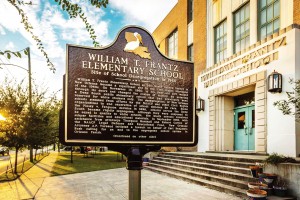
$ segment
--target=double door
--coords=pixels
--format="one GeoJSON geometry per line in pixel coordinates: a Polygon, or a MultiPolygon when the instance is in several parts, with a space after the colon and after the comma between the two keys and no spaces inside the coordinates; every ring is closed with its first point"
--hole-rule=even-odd
{"type": "Polygon", "coordinates": [[[254,105],[249,105],[247,106],[246,106],[235,108],[234,113],[234,143],[234,147],[236,151],[254,151],[255,149],[255,112],[254,105]]]}

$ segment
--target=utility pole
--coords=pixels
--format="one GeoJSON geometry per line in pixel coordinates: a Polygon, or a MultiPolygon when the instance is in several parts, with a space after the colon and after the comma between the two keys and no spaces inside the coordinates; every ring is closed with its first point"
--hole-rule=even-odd
{"type": "MultiPolygon", "coordinates": [[[[29,87],[28,86],[29,92],[29,111],[31,117],[32,111],[32,85],[31,68],[31,63],[30,52],[30,48],[28,47],[25,49],[27,50],[28,60],[28,67],[29,87]]],[[[32,146],[29,146],[30,154],[30,162],[33,162],[33,150],[32,146]]]]}
{"type": "Polygon", "coordinates": [[[28,57],[28,65],[29,81],[29,108],[31,113],[32,107],[32,91],[31,78],[32,80],[31,75],[31,62],[30,53],[30,49],[31,48],[27,47],[28,57]]]}

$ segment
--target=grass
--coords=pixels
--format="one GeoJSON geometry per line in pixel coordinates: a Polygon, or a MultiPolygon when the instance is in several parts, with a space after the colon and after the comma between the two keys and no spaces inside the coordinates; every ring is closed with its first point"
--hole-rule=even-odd
{"type": "Polygon", "coordinates": [[[23,162],[20,162],[17,167],[17,174],[13,173],[10,169],[7,173],[4,173],[0,174],[0,182],[9,181],[15,180],[17,178],[32,167],[33,166],[40,161],[45,157],[49,155],[45,153],[43,155],[41,154],[37,156],[37,160],[33,160],[35,161],[33,163],[28,160],[24,162],[24,164],[23,166],[23,162]]]}
{"type": "Polygon", "coordinates": [[[68,174],[86,172],[102,170],[118,168],[121,168],[126,166],[126,162],[125,161],[121,161],[121,154],[117,154],[116,152],[99,152],[98,151],[96,155],[91,155],[89,154],[87,158],[86,155],[85,155],[78,153],[73,153],[73,163],[71,163],[71,156],[70,152],[66,152],[62,153],[59,153],[59,154],[51,172],[52,176],[68,174]]]}

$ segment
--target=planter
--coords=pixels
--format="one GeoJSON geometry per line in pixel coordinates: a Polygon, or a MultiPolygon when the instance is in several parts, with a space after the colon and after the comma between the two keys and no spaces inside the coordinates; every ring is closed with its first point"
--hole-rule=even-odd
{"type": "Polygon", "coordinates": [[[258,173],[260,169],[260,167],[256,165],[252,165],[254,166],[249,166],[249,167],[251,171],[252,176],[256,178],[258,177],[258,173]]]}
{"type": "Polygon", "coordinates": [[[267,192],[267,196],[272,196],[273,194],[273,188],[269,188],[265,189],[262,190],[265,190],[267,192]]]}
{"type": "Polygon", "coordinates": [[[269,185],[270,188],[271,186],[272,188],[273,184],[277,178],[277,175],[276,174],[264,173],[258,173],[259,181],[265,183],[269,185]]]}
{"type": "Polygon", "coordinates": [[[268,189],[268,185],[261,183],[252,182],[248,183],[249,190],[250,189],[268,189]]]}
{"type": "Polygon", "coordinates": [[[275,197],[276,196],[285,197],[287,194],[287,188],[283,187],[275,187],[274,185],[273,189],[275,197]]]}
{"type": "Polygon", "coordinates": [[[248,197],[249,197],[254,200],[266,200],[267,194],[267,192],[263,190],[255,189],[251,189],[247,191],[247,193],[248,197]]]}
{"type": "Polygon", "coordinates": [[[273,185],[275,181],[274,180],[276,179],[267,178],[263,178],[263,182],[265,182],[268,186],[269,188],[273,188],[273,185]]]}

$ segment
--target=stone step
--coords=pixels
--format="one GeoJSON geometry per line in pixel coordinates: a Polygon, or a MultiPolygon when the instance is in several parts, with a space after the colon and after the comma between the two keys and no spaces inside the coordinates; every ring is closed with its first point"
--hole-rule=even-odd
{"type": "Polygon", "coordinates": [[[234,161],[222,160],[218,160],[210,158],[193,157],[189,156],[179,155],[171,155],[167,154],[163,156],[159,156],[157,157],[161,157],[173,159],[187,160],[196,162],[209,163],[221,165],[234,166],[238,167],[249,168],[250,165],[254,165],[256,163],[250,162],[240,162],[234,161]]]}
{"type": "Polygon", "coordinates": [[[178,173],[173,171],[157,168],[151,166],[147,166],[144,168],[158,173],[167,175],[171,177],[177,178],[194,183],[205,186],[209,188],[217,190],[223,192],[232,194],[238,196],[242,197],[246,197],[246,191],[243,189],[242,189],[225,184],[218,182],[216,182],[212,181],[197,177],[186,174],[178,173]]]}
{"type": "MultiPolygon", "coordinates": [[[[174,163],[163,162],[163,161],[152,160],[149,164],[149,166],[160,168],[167,170],[167,169],[178,173],[183,173],[193,175],[197,175],[198,173],[203,174],[205,174],[209,176],[216,176],[221,178],[230,179],[234,181],[237,181],[237,183],[242,182],[240,183],[254,182],[257,180],[256,179],[249,175],[232,172],[219,170],[201,167],[192,166],[174,163]]],[[[242,185],[241,188],[245,188],[242,185]]]]}
{"type": "Polygon", "coordinates": [[[210,153],[221,154],[228,154],[243,155],[247,155],[262,156],[268,156],[268,154],[266,153],[260,153],[248,151],[206,151],[206,153],[210,153]]]}
{"type": "Polygon", "coordinates": [[[257,162],[261,163],[264,161],[265,157],[263,156],[255,156],[255,158],[250,157],[252,156],[246,155],[239,155],[239,156],[228,154],[221,154],[209,153],[211,154],[201,153],[195,154],[193,153],[168,152],[163,154],[163,155],[168,156],[183,156],[201,158],[211,159],[220,160],[231,161],[240,162],[244,162],[253,163],[253,164],[257,162]]]}
{"type": "Polygon", "coordinates": [[[221,165],[209,163],[196,162],[184,160],[177,159],[173,159],[162,157],[157,157],[152,161],[160,161],[172,163],[176,163],[186,165],[192,166],[205,168],[214,169],[222,171],[227,171],[239,173],[244,174],[251,175],[251,172],[249,168],[244,168],[232,166],[221,165]]]}

